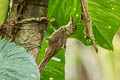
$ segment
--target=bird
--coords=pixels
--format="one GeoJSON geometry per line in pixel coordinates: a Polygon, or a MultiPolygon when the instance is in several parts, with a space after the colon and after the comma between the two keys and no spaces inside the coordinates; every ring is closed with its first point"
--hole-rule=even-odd
{"type": "Polygon", "coordinates": [[[41,62],[40,62],[39,66],[39,70],[41,73],[43,69],[48,61],[54,56],[55,56],[62,47],[63,45],[65,49],[66,47],[66,41],[69,35],[73,34],[76,30],[76,27],[71,14],[70,15],[70,20],[67,25],[63,26],[62,26],[57,30],[54,32],[53,32],[51,36],[47,38],[47,42],[48,44],[45,54],[45,56],[41,62]]]}

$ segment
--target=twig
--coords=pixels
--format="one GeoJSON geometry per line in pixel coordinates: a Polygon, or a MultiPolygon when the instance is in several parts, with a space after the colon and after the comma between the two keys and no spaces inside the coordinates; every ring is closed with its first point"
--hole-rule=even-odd
{"type": "Polygon", "coordinates": [[[84,30],[85,38],[87,38],[91,40],[92,40],[93,44],[94,44],[93,47],[95,48],[96,52],[98,52],[98,48],[97,50],[95,39],[93,34],[92,25],[92,20],[90,19],[90,15],[89,15],[87,2],[86,1],[88,0],[82,0],[80,1],[82,14],[81,15],[81,19],[84,20],[85,26],[84,30]]]}
{"type": "Polygon", "coordinates": [[[49,19],[45,17],[39,17],[41,18],[37,17],[39,18],[32,18],[24,19],[22,20],[17,22],[17,24],[21,24],[31,22],[38,22],[39,23],[43,21],[46,21],[46,23],[55,21],[55,19],[54,18],[50,19],[49,19]]]}

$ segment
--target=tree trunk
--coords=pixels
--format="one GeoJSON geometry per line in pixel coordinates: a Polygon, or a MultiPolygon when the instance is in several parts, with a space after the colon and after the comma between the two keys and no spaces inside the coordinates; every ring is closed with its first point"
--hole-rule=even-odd
{"type": "MultiPolygon", "coordinates": [[[[30,21],[32,22],[25,23],[18,25],[17,26],[17,30],[14,41],[18,44],[22,45],[30,54],[32,54],[36,62],[37,62],[37,61],[39,54],[40,48],[42,43],[44,30],[46,30],[47,26],[47,23],[45,22],[37,23],[39,22],[34,22],[30,21]]],[[[18,20],[21,20],[31,18],[45,17],[47,16],[48,2],[50,0],[14,0],[14,8],[16,4],[17,6],[17,16],[18,20]]],[[[15,11],[12,12],[15,13],[15,11]]]]}

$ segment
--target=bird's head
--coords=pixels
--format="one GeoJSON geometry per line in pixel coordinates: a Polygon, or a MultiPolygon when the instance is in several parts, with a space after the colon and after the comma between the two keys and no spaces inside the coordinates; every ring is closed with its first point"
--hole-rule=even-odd
{"type": "Polygon", "coordinates": [[[76,31],[76,26],[74,22],[71,14],[70,15],[70,20],[67,25],[66,27],[67,31],[68,36],[69,35],[72,34],[76,31]]]}

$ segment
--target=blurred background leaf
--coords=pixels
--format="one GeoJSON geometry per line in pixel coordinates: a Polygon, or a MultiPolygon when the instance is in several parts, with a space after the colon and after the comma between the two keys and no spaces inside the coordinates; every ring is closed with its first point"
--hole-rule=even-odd
{"type": "Polygon", "coordinates": [[[8,12],[9,0],[0,0],[0,25],[3,24],[7,16],[8,12]]]}
{"type": "Polygon", "coordinates": [[[113,41],[114,51],[112,51],[99,47],[98,46],[99,51],[98,54],[96,54],[94,49],[90,45],[90,47],[83,45],[84,44],[80,41],[75,39],[68,39],[67,43],[67,47],[65,59],[65,70],[66,70],[65,72],[66,76],[65,74],[66,79],[64,80],[120,80],[120,53],[119,49],[120,51],[120,46],[118,42],[120,42],[120,31],[114,36],[113,41]]]}
{"type": "Polygon", "coordinates": [[[31,54],[30,56],[30,54],[26,52],[24,48],[19,46],[12,42],[13,43],[11,43],[6,40],[0,40],[0,80],[40,80],[40,75],[37,65],[34,60],[32,56],[31,54]]]}

